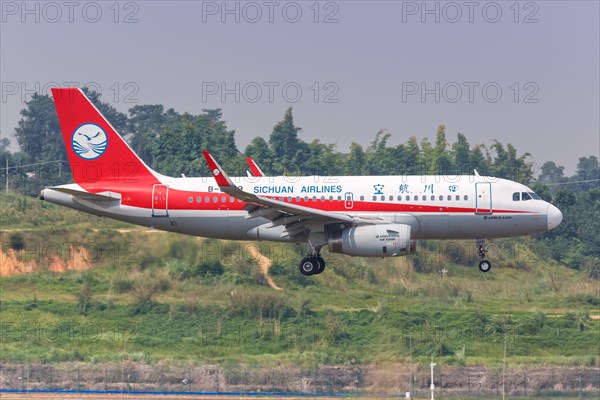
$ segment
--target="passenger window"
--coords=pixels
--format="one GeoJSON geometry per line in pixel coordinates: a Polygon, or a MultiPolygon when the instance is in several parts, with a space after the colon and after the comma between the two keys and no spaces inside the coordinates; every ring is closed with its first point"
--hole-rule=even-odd
{"type": "Polygon", "coordinates": [[[377,200],[377,196],[374,195],[373,197],[373,201],[376,201],[377,200]]]}
{"type": "Polygon", "coordinates": [[[408,194],[406,197],[406,201],[410,201],[410,197],[408,194]]]}
{"type": "Polygon", "coordinates": [[[385,197],[383,194],[381,197],[381,201],[385,201],[385,197]]]}
{"type": "Polygon", "coordinates": [[[515,192],[512,197],[513,201],[520,201],[520,194],[519,192],[515,192]]]}
{"type": "Polygon", "coordinates": [[[202,200],[200,196],[198,196],[197,198],[196,196],[196,201],[197,203],[201,203],[202,200]]]}
{"type": "Polygon", "coordinates": [[[426,195],[423,195],[422,198],[423,201],[426,201],[427,198],[426,195]]]}
{"type": "Polygon", "coordinates": [[[231,203],[235,202],[235,198],[234,197],[230,197],[230,201],[231,203]]]}
{"type": "Polygon", "coordinates": [[[452,200],[452,196],[450,195],[448,195],[447,198],[448,201],[451,201],[452,200]]]}
{"type": "Polygon", "coordinates": [[[207,203],[210,202],[210,199],[207,195],[205,198],[205,202],[207,203]]]}
{"type": "Polygon", "coordinates": [[[435,196],[433,195],[431,195],[431,201],[434,201],[435,200],[435,196]]]}
{"type": "Polygon", "coordinates": [[[458,195],[456,195],[455,198],[456,201],[459,201],[460,200],[460,196],[458,195]]]}
{"type": "Polygon", "coordinates": [[[522,200],[525,201],[530,200],[532,199],[530,195],[526,192],[522,192],[521,195],[522,200]]]}
{"type": "Polygon", "coordinates": [[[364,201],[364,196],[361,195],[360,198],[361,201],[364,201]]]}
{"type": "Polygon", "coordinates": [[[393,199],[393,196],[389,196],[389,201],[393,201],[394,197],[393,199]]]}
{"type": "Polygon", "coordinates": [[[226,197],[224,196],[222,197],[221,198],[221,202],[224,203],[227,201],[226,197]]]}
{"type": "Polygon", "coordinates": [[[188,203],[193,203],[193,197],[189,197],[188,199],[188,203]]]}
{"type": "Polygon", "coordinates": [[[218,197],[216,196],[213,197],[213,202],[216,203],[218,202],[218,197]]]}
{"type": "Polygon", "coordinates": [[[467,201],[468,199],[468,195],[464,195],[464,200],[467,201]]]}
{"type": "Polygon", "coordinates": [[[418,200],[418,196],[416,194],[414,197],[415,202],[416,201],[418,200]]]}

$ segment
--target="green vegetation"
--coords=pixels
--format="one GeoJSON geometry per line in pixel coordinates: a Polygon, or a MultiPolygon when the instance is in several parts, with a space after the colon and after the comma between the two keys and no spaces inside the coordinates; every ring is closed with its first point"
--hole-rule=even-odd
{"type": "MultiPolygon", "coordinates": [[[[464,365],[497,365],[502,359],[505,340],[507,344],[507,360],[510,365],[541,364],[597,366],[600,359],[598,344],[600,337],[598,282],[585,273],[554,262],[544,242],[529,238],[498,240],[490,247],[495,263],[494,272],[484,275],[477,270],[474,243],[421,241],[419,253],[413,257],[369,260],[326,253],[329,268],[321,275],[308,278],[299,274],[295,264],[302,250],[293,245],[262,243],[259,251],[273,261],[270,274],[283,292],[268,287],[246,243],[211,240],[134,228],[122,229],[122,224],[28,200],[22,223],[25,229],[1,231],[3,269],[11,262],[37,262],[33,272],[0,279],[1,362],[117,361],[125,359],[145,361],[239,362],[264,365],[291,363],[302,365],[389,362],[427,362],[433,354],[440,363],[464,365]],[[77,248],[86,249],[88,270],[53,272],[50,267],[57,256],[77,266],[77,248]],[[77,221],[66,227],[48,222],[63,219],[77,221]]],[[[14,194],[0,195],[0,212],[5,216],[26,197],[14,194]]]]}
{"type": "MultiPolygon", "coordinates": [[[[580,158],[575,176],[564,177],[564,168],[550,161],[541,166],[538,177],[528,153],[521,154],[510,144],[473,145],[459,132],[454,143],[448,143],[444,125],[439,126],[434,143],[412,137],[397,146],[388,145],[390,134],[382,129],[367,148],[352,142],[349,154],[337,152],[334,145],[302,141],[290,108],[268,138],[256,137],[245,150],[269,174],[445,174],[478,172],[530,184],[543,198],[553,201],[564,213],[564,221],[557,229],[535,237],[493,241],[489,254],[495,269],[487,275],[477,272],[475,243],[423,241],[416,256],[393,259],[360,259],[325,253],[329,268],[321,275],[308,278],[298,274],[296,262],[304,250],[293,245],[260,243],[260,252],[273,261],[269,274],[283,291],[271,289],[245,243],[196,238],[146,230],[62,208],[32,198],[45,186],[70,182],[70,173],[52,101],[46,96],[33,95],[23,111],[16,134],[20,152],[8,153],[6,139],[0,140],[0,165],[23,166],[10,170],[9,187],[14,191],[0,194],[0,241],[2,248],[0,291],[0,362],[33,362],[138,360],[152,362],[167,360],[310,365],[316,363],[347,364],[381,362],[427,362],[433,354],[440,363],[464,365],[500,365],[505,346],[509,365],[540,364],[598,366],[600,362],[600,302],[598,280],[600,276],[600,196],[598,159],[594,156],[580,158]]],[[[88,92],[91,99],[148,164],[163,174],[195,176],[209,173],[199,158],[201,148],[209,148],[232,175],[245,175],[246,166],[235,145],[234,132],[227,127],[220,110],[202,110],[201,115],[181,114],[160,105],[137,105],[126,116],[100,100],[96,93],[88,92]]],[[[0,186],[7,182],[1,173],[0,186]]]]}

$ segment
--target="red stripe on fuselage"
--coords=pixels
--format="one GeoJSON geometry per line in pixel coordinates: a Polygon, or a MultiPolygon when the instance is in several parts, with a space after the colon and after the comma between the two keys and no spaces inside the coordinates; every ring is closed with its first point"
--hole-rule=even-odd
{"type": "MultiPolygon", "coordinates": [[[[307,202],[302,196],[298,202],[294,195],[290,203],[326,211],[349,213],[363,212],[404,213],[472,213],[476,212],[475,208],[449,205],[445,202],[437,205],[413,203],[358,201],[354,201],[351,209],[346,208],[345,200],[335,200],[331,201],[318,199],[313,202],[311,197],[307,202]]],[[[185,191],[170,188],[168,194],[168,210],[243,210],[247,203],[241,202],[236,199],[232,202],[232,196],[219,192],[207,192],[185,191]],[[200,203],[196,199],[200,197],[200,203]]],[[[152,209],[152,186],[144,188],[136,188],[123,194],[122,204],[128,206],[152,209]]],[[[493,209],[493,213],[528,213],[530,211],[493,209]]],[[[271,196],[270,198],[288,202],[288,197],[271,196]]],[[[477,212],[486,212],[486,209],[478,209],[477,212]]]]}

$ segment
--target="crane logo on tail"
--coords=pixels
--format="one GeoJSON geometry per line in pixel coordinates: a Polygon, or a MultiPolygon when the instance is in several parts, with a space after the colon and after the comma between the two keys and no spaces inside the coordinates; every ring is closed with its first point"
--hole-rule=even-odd
{"type": "Polygon", "coordinates": [[[93,123],[86,123],[79,126],[74,132],[72,138],[72,147],[76,154],[80,157],[87,160],[92,160],[98,158],[106,151],[108,143],[108,138],[103,128],[93,123]]]}

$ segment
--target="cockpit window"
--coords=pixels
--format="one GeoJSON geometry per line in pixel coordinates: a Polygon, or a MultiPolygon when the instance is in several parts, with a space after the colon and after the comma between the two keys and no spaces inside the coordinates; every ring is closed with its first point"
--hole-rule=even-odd
{"type": "Polygon", "coordinates": [[[536,200],[541,200],[540,196],[538,195],[534,192],[528,192],[531,197],[536,200]]]}
{"type": "Polygon", "coordinates": [[[522,192],[521,195],[521,199],[524,201],[528,200],[532,200],[532,198],[528,192],[522,192]]]}
{"type": "Polygon", "coordinates": [[[520,194],[519,192],[515,192],[512,197],[513,201],[520,201],[520,194]]]}

